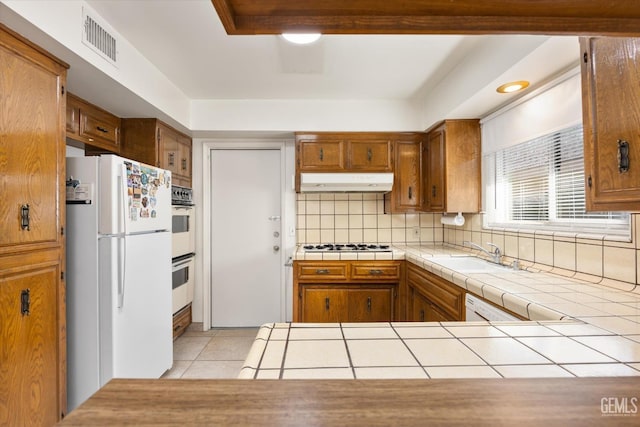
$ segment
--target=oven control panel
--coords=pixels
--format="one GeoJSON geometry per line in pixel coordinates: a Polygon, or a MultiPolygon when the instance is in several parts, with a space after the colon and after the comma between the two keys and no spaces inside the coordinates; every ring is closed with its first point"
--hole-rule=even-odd
{"type": "Polygon", "coordinates": [[[193,205],[193,190],[189,188],[173,185],[172,186],[172,205],[193,205]]]}

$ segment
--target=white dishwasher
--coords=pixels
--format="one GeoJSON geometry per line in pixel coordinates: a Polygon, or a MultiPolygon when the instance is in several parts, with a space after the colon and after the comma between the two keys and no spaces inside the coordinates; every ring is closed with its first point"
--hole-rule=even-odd
{"type": "Polygon", "coordinates": [[[467,292],[465,301],[466,311],[466,321],[480,321],[484,320],[489,321],[519,321],[520,319],[494,306],[467,292]]]}

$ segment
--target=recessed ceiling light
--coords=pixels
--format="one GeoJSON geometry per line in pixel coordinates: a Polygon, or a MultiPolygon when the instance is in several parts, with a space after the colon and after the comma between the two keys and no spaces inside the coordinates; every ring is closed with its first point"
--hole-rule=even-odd
{"type": "Polygon", "coordinates": [[[295,44],[308,44],[312,43],[316,41],[321,37],[321,33],[283,33],[282,36],[285,40],[295,44]]]}
{"type": "Polygon", "coordinates": [[[502,85],[495,90],[499,93],[511,93],[519,91],[524,89],[528,87],[530,83],[527,81],[513,81],[515,82],[510,82],[502,85]]]}

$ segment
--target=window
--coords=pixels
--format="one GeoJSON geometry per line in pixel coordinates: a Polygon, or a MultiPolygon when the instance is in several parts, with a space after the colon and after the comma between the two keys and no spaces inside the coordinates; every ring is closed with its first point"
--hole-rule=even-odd
{"type": "Polygon", "coordinates": [[[628,213],[612,212],[585,212],[585,197],[582,124],[579,124],[485,155],[484,160],[487,225],[514,228],[543,228],[551,230],[630,236],[630,218],[628,213]]]}

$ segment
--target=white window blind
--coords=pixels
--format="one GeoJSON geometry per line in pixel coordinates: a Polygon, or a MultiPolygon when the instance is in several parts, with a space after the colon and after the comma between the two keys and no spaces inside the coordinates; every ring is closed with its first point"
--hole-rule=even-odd
{"type": "Polygon", "coordinates": [[[585,212],[585,201],[583,138],[582,125],[578,124],[489,154],[484,157],[486,186],[485,190],[494,194],[487,195],[488,226],[540,228],[578,232],[620,235],[629,235],[630,221],[628,213],[610,212],[585,212]]]}

